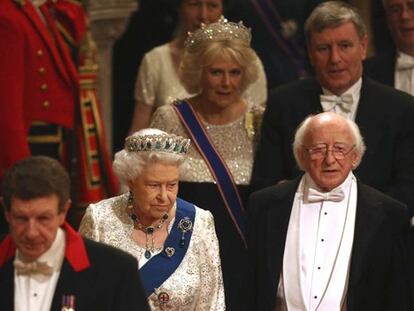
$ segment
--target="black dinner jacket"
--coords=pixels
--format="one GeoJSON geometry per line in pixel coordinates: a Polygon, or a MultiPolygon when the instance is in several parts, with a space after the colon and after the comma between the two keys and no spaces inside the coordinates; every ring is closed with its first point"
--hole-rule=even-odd
{"type": "MultiPolygon", "coordinates": [[[[75,311],[112,311],[129,310],[134,311],[149,310],[144,290],[140,281],[137,262],[135,258],[130,255],[119,250],[106,245],[89,240],[85,238],[85,244],[90,263],[90,267],[77,273],[71,266],[65,257],[52,302],[51,311],[62,311],[62,299],[63,295],[75,295],[75,311]]],[[[0,311],[14,311],[14,277],[13,258],[10,258],[0,270],[0,311]]]]}
{"type": "Polygon", "coordinates": [[[396,54],[396,50],[389,50],[377,55],[373,57],[367,59],[364,63],[364,73],[375,80],[394,88],[395,82],[395,74],[396,54]]]}
{"type": "MultiPolygon", "coordinates": [[[[356,219],[347,295],[347,311],[392,311],[407,310],[407,302],[406,247],[406,235],[408,228],[408,214],[405,206],[399,202],[358,181],[358,190],[356,219]]],[[[283,262],[283,257],[289,220],[295,194],[300,178],[266,188],[252,194],[248,202],[248,243],[249,261],[248,270],[247,311],[274,311],[276,294],[283,262]]]]}
{"type": "MultiPolygon", "coordinates": [[[[407,204],[414,215],[414,97],[379,83],[367,77],[363,77],[360,98],[355,120],[359,127],[367,148],[366,152],[359,167],[355,171],[363,182],[407,204]]],[[[301,174],[296,164],[292,150],[292,146],[296,129],[301,122],[309,115],[323,112],[319,97],[323,90],[315,79],[308,79],[284,85],[270,92],[268,104],[263,117],[261,137],[256,153],[252,177],[253,188],[257,190],[275,184],[281,180],[294,178],[301,174]]]]}

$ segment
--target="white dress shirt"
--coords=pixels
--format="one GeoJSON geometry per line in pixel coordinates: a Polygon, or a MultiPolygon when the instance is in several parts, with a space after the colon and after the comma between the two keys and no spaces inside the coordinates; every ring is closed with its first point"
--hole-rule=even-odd
{"type": "Polygon", "coordinates": [[[284,299],[287,310],[292,311],[325,311],[346,310],[345,306],[349,267],[353,243],[357,197],[357,186],[355,176],[351,173],[339,187],[344,191],[344,199],[339,202],[325,201],[309,203],[306,198],[309,187],[316,187],[309,175],[305,174],[300,183],[296,193],[289,222],[283,262],[282,276],[278,291],[278,300],[284,299]]]}
{"type": "MultiPolygon", "coordinates": [[[[53,269],[52,275],[48,276],[40,274],[20,275],[19,276],[15,270],[14,277],[14,286],[15,284],[14,299],[15,311],[41,311],[50,310],[54,294],[64,257],[66,243],[65,238],[65,233],[63,229],[59,228],[54,241],[48,251],[47,251],[38,258],[38,261],[48,263],[53,269]]],[[[22,261],[21,254],[17,249],[15,258],[22,261]]]]}
{"type": "MultiPolygon", "coordinates": [[[[328,112],[328,111],[337,113],[348,119],[355,120],[356,112],[359,104],[360,94],[362,83],[362,78],[361,78],[345,92],[340,96],[348,95],[352,96],[353,103],[349,112],[343,112],[339,106],[334,106],[332,109],[328,110],[324,110],[324,112],[328,112]]],[[[333,93],[328,90],[324,88],[322,88],[324,96],[325,95],[334,95],[333,93]]]]}
{"type": "Polygon", "coordinates": [[[409,94],[414,95],[414,57],[404,53],[398,51],[398,55],[396,60],[395,73],[395,88],[405,92],[409,94]]]}

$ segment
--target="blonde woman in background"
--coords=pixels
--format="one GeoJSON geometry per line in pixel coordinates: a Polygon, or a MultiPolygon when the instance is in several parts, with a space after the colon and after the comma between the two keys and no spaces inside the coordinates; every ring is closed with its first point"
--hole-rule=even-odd
{"type": "MultiPolygon", "coordinates": [[[[154,48],[145,55],[141,63],[136,81],[134,94],[136,102],[134,113],[130,129],[130,133],[149,126],[152,114],[159,107],[166,104],[171,104],[175,99],[188,97],[191,95],[181,82],[178,73],[178,68],[185,50],[184,45],[188,32],[193,32],[199,28],[202,24],[209,24],[217,21],[223,13],[223,8],[225,0],[172,0],[176,5],[178,12],[180,24],[176,38],[169,42],[160,46],[154,48]]],[[[264,105],[267,99],[267,92],[266,79],[261,61],[257,58],[255,61],[259,69],[259,78],[244,92],[243,96],[248,100],[260,105],[264,105]]]]}

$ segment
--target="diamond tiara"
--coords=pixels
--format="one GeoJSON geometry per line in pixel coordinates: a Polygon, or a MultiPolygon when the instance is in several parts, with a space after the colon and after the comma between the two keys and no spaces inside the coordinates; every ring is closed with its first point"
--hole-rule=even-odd
{"type": "Polygon", "coordinates": [[[241,20],[239,23],[230,22],[222,15],[217,22],[206,25],[202,23],[199,29],[191,33],[189,32],[184,44],[186,48],[190,48],[198,45],[202,42],[206,40],[229,40],[238,39],[242,41],[247,45],[250,45],[251,37],[251,29],[245,26],[241,20]]]}
{"type": "Polygon", "coordinates": [[[127,152],[136,152],[147,151],[162,152],[180,154],[186,154],[190,145],[190,139],[186,138],[176,135],[172,134],[166,135],[160,134],[162,135],[145,135],[141,136],[137,135],[130,136],[125,139],[125,143],[124,147],[127,152]]]}

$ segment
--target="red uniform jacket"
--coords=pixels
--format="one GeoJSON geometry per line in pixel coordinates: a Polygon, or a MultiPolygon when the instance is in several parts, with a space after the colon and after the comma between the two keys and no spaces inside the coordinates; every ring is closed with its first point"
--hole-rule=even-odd
{"type": "Polygon", "coordinates": [[[75,108],[79,100],[79,84],[76,69],[54,23],[50,23],[48,28],[30,1],[20,0],[0,0],[0,39],[1,43],[0,54],[0,179],[4,172],[17,161],[30,155],[30,151],[27,140],[28,131],[33,121],[42,121],[72,128],[74,124],[75,108]]]}

